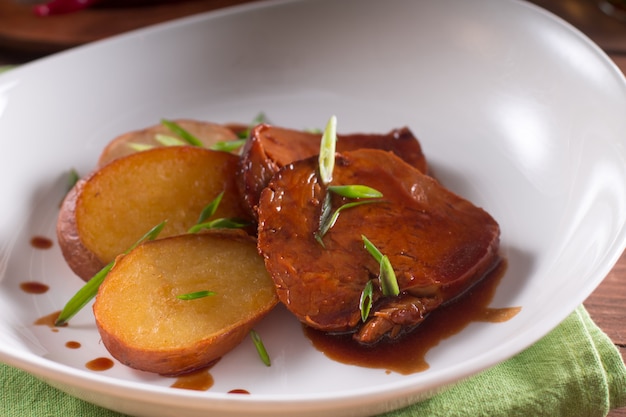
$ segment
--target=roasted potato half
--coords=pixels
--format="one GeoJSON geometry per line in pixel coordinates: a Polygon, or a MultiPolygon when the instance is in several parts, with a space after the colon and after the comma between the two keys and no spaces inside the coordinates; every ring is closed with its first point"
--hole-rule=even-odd
{"type": "Polygon", "coordinates": [[[248,211],[243,208],[235,181],[235,173],[239,158],[233,154],[188,146],[161,147],[129,155],[115,160],[78,182],[68,194],[62,204],[57,224],[57,236],[64,258],[72,270],[83,279],[87,280],[118,255],[124,252],[151,228],[167,219],[167,223],[160,236],[164,237],[184,233],[196,223],[204,207],[212,201],[223,191],[224,195],[214,217],[250,219],[248,211]]]}
{"type": "MultiPolygon", "coordinates": [[[[159,124],[144,129],[128,132],[121,135],[113,139],[103,150],[98,161],[98,167],[101,167],[115,159],[137,152],[134,146],[136,144],[156,147],[163,146],[156,138],[159,134],[177,137],[174,133],[163,124],[159,124]]],[[[225,142],[239,139],[236,134],[231,128],[226,126],[209,122],[187,119],[178,119],[173,121],[182,128],[196,137],[203,143],[205,147],[209,148],[219,142],[225,142]]]]}
{"type": "Polygon", "coordinates": [[[182,235],[151,241],[139,246],[127,255],[120,256],[99,289],[93,308],[97,326],[104,345],[117,360],[133,368],[166,375],[177,375],[206,367],[239,344],[248,334],[254,325],[278,303],[273,282],[265,269],[263,260],[256,250],[255,239],[243,233],[211,231],[206,233],[182,235]],[[182,300],[178,296],[196,293],[210,290],[215,294],[196,299],[182,300]]]}

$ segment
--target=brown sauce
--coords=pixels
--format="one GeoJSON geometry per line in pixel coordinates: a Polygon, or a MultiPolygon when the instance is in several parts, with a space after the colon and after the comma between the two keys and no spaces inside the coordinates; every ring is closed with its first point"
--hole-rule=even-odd
{"type": "Polygon", "coordinates": [[[51,239],[41,236],[33,236],[30,242],[31,246],[37,249],[48,249],[52,247],[53,243],[51,239]]]}
{"type": "Polygon", "coordinates": [[[509,320],[520,311],[522,307],[500,308],[496,309],[488,307],[506,268],[506,263],[502,262],[498,267],[457,301],[434,312],[416,329],[397,341],[379,343],[373,346],[365,346],[353,341],[351,335],[330,335],[304,326],[304,333],[311,341],[315,348],[322,352],[328,357],[339,362],[364,367],[385,369],[403,374],[408,374],[425,371],[430,367],[425,358],[427,352],[441,341],[461,331],[471,322],[485,322],[496,323],[509,320]]]}
{"type": "Polygon", "coordinates": [[[100,357],[90,361],[85,364],[86,368],[93,371],[104,371],[109,369],[113,367],[114,363],[111,359],[104,357],[100,357]]]}
{"type": "Polygon", "coordinates": [[[209,372],[209,367],[201,370],[182,375],[177,377],[175,382],[170,386],[173,388],[186,389],[200,391],[205,391],[211,388],[214,384],[214,380],[212,376],[209,372]]]}
{"type": "Polygon", "coordinates": [[[65,346],[70,349],[77,349],[81,347],[82,346],[81,343],[80,343],[76,341],[69,341],[65,343],[65,346]]]}
{"type": "Polygon", "coordinates": [[[249,395],[250,393],[250,392],[244,389],[235,389],[228,391],[228,394],[240,394],[249,395]]]}
{"type": "Polygon", "coordinates": [[[48,291],[49,290],[49,286],[45,284],[39,282],[33,281],[28,281],[26,282],[22,282],[20,285],[20,289],[25,292],[29,294],[42,294],[48,291]]]}
{"type": "MultiPolygon", "coordinates": [[[[58,327],[60,326],[55,326],[55,323],[61,312],[60,310],[59,310],[35,320],[33,324],[36,325],[44,325],[50,327],[52,331],[57,332],[58,332],[58,327]]],[[[63,325],[66,326],[67,324],[63,325]]]]}

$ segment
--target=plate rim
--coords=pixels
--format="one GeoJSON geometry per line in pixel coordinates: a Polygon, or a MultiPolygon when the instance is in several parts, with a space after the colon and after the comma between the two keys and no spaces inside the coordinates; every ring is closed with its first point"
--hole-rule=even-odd
{"type": "MultiPolygon", "coordinates": [[[[150,395],[177,398],[182,397],[192,399],[200,405],[209,402],[219,401],[228,404],[247,404],[242,411],[250,411],[250,406],[267,406],[271,404],[284,404],[286,397],[260,394],[247,397],[234,397],[227,394],[208,391],[202,393],[179,391],[175,392],[169,388],[157,387],[144,383],[127,381],[70,367],[36,355],[32,353],[12,352],[0,341],[0,359],[9,365],[17,367],[45,380],[61,375],[68,386],[81,387],[83,383],[89,383],[106,393],[108,388],[122,386],[128,390],[128,398],[133,398],[132,394],[139,392],[150,395]]],[[[603,280],[617,262],[626,246],[626,230],[623,226],[608,252],[604,253],[605,262],[598,266],[596,274],[599,278],[586,284],[585,291],[579,292],[581,300],[572,300],[573,308],[568,313],[539,324],[535,333],[542,335],[522,345],[512,354],[510,349],[503,349],[514,343],[515,339],[508,341],[489,353],[494,359],[490,365],[472,367],[460,375],[451,369],[447,372],[456,376],[444,374],[442,388],[496,365],[520,352],[537,341],[556,327],[553,322],[558,321],[557,325],[576,309],[603,280]]],[[[4,74],[0,75],[0,88],[6,79],[20,76],[21,71],[41,64],[51,59],[61,59],[67,54],[74,54],[78,51],[119,42],[128,42],[133,38],[195,24],[218,18],[222,15],[302,2],[305,0],[271,0],[239,5],[220,10],[207,12],[139,29],[86,45],[79,46],[71,49],[33,62],[4,74]]],[[[386,398],[393,392],[404,391],[406,395],[419,394],[407,380],[396,383],[387,383],[382,391],[380,386],[370,392],[362,388],[334,393],[288,395],[287,401],[299,404],[322,400],[335,402],[349,399],[365,399],[369,402],[381,401],[382,396],[386,398]]],[[[603,64],[609,66],[620,74],[623,83],[622,87],[626,89],[626,82],[622,73],[613,61],[592,41],[573,26],[549,12],[533,4],[515,0],[508,0],[524,7],[529,7],[549,16],[558,24],[565,27],[594,49],[603,64]]]]}

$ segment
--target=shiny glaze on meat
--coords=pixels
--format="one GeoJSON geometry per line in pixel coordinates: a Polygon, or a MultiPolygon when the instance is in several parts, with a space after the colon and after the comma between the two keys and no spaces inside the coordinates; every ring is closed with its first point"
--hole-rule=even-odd
{"type": "MultiPolygon", "coordinates": [[[[253,212],[258,202],[260,194],[273,176],[280,168],[292,162],[314,156],[319,153],[321,134],[295,130],[273,126],[266,124],[260,124],[253,129],[242,152],[238,182],[241,193],[246,203],[253,212]]],[[[419,142],[408,128],[395,129],[385,134],[360,134],[338,135],[337,151],[341,152],[365,148],[381,149],[393,152],[407,162],[423,172],[427,173],[427,164],[419,142]]]]}
{"type": "MultiPolygon", "coordinates": [[[[355,338],[362,343],[374,343],[386,336],[394,338],[422,322],[428,313],[463,293],[498,264],[499,226],[487,212],[449,191],[432,178],[409,165],[390,152],[371,149],[362,149],[337,155],[332,185],[364,184],[383,192],[383,202],[363,205],[342,211],[336,223],[323,238],[324,247],[317,242],[314,235],[318,228],[322,202],[327,191],[318,181],[316,157],[288,164],[278,172],[262,192],[258,208],[258,248],[275,283],[280,300],[304,323],[314,328],[329,332],[355,332],[355,338]],[[364,249],[361,235],[365,235],[389,258],[397,276],[400,292],[399,296],[383,297],[378,284],[379,263],[364,249]],[[366,323],[361,322],[359,305],[362,291],[369,279],[374,281],[374,304],[366,323]]],[[[332,195],[334,210],[346,201],[344,197],[332,195]]]]}

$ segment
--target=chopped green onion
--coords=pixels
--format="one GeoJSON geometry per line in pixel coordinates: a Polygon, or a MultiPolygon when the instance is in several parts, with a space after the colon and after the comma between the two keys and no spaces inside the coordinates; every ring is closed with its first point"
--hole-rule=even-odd
{"type": "MultiPolygon", "coordinates": [[[[105,266],[88,281],[66,304],[55,322],[55,326],[63,326],[91,300],[97,293],[99,287],[112,267],[114,267],[115,259],[105,266]]],[[[151,229],[128,249],[124,254],[127,254],[146,240],[154,240],[162,230],[166,223],[165,220],[151,229]]]]}
{"type": "MultiPolygon", "coordinates": [[[[198,139],[193,138],[192,141],[197,140],[199,145],[190,142],[170,135],[162,134],[155,134],[154,139],[157,142],[162,146],[182,146],[190,144],[197,146],[204,146],[198,139]]],[[[139,152],[151,149],[155,147],[154,145],[139,143],[130,142],[126,145],[135,151],[139,152]]],[[[179,127],[179,129],[183,129],[179,127]]]]}
{"type": "Polygon", "coordinates": [[[315,238],[319,244],[323,247],[325,247],[322,238],[330,228],[332,226],[330,225],[332,210],[332,199],[330,193],[326,193],[325,197],[322,203],[322,207],[318,229],[314,235],[315,238]]]}
{"type": "Polygon", "coordinates": [[[382,259],[383,255],[378,249],[366,236],[362,235],[361,236],[365,247],[368,252],[374,257],[376,261],[380,263],[382,259]]]}
{"type": "Polygon", "coordinates": [[[379,275],[380,284],[383,295],[388,296],[395,296],[399,294],[399,287],[395,273],[388,257],[382,254],[378,248],[366,237],[362,234],[362,240],[367,251],[378,261],[380,266],[379,275]]]}
{"type": "Polygon", "coordinates": [[[139,143],[129,142],[126,144],[133,150],[137,152],[140,152],[152,149],[155,147],[152,145],[139,143]]]}
{"type": "Polygon", "coordinates": [[[55,326],[63,326],[91,300],[97,293],[99,287],[104,280],[110,270],[114,266],[114,261],[112,261],[104,267],[89,280],[66,304],[55,322],[55,326]]]}
{"type": "Polygon", "coordinates": [[[361,318],[364,323],[369,315],[373,302],[373,283],[369,279],[363,290],[360,299],[360,304],[361,318]]]}
{"type": "Polygon", "coordinates": [[[238,132],[237,136],[241,139],[247,139],[250,134],[250,131],[257,125],[263,123],[267,123],[268,121],[267,117],[266,116],[263,112],[261,112],[252,120],[248,126],[248,128],[242,131],[238,132]]]}
{"type": "Polygon", "coordinates": [[[183,294],[177,296],[178,299],[185,300],[193,300],[215,295],[215,292],[206,290],[204,291],[199,291],[191,293],[183,294]]]}
{"type": "Polygon", "coordinates": [[[383,295],[388,296],[397,296],[399,293],[399,288],[396,276],[388,257],[384,254],[380,263],[380,268],[379,277],[382,291],[383,295]]]}
{"type": "Polygon", "coordinates": [[[243,228],[249,226],[251,223],[244,220],[232,218],[220,218],[210,221],[206,222],[197,224],[191,227],[188,231],[188,233],[196,233],[204,229],[214,229],[221,228],[234,229],[243,228]]]}
{"type": "Polygon", "coordinates": [[[214,215],[223,197],[224,193],[223,191],[208,204],[204,208],[201,213],[197,222],[198,224],[202,223],[207,219],[214,215]]]}
{"type": "Polygon", "coordinates": [[[267,366],[271,366],[271,361],[266,349],[259,335],[255,330],[251,330],[250,335],[252,339],[256,349],[263,363],[267,366]]]}
{"type": "Polygon", "coordinates": [[[322,213],[323,216],[320,220],[320,225],[317,233],[316,234],[316,240],[321,243],[321,238],[333,227],[337,220],[341,211],[351,208],[366,204],[377,203],[381,202],[384,200],[374,199],[366,200],[356,201],[344,204],[337,209],[331,216],[324,216],[324,213],[322,213]]]}
{"type": "Polygon", "coordinates": [[[69,172],[68,174],[67,185],[67,191],[71,190],[79,180],[81,178],[76,170],[72,168],[69,172]]]}
{"type": "Polygon", "coordinates": [[[188,143],[183,140],[173,136],[161,134],[156,134],[155,136],[155,140],[164,146],[182,146],[187,144],[188,143]]]}
{"type": "Polygon", "coordinates": [[[227,228],[233,229],[236,228],[242,228],[247,226],[251,223],[245,220],[233,218],[220,218],[209,221],[205,221],[209,218],[214,215],[223,197],[224,192],[221,192],[218,196],[207,205],[202,211],[196,224],[189,229],[187,233],[196,233],[204,229],[227,228]]]}
{"type": "Polygon", "coordinates": [[[383,196],[381,192],[371,187],[363,185],[340,185],[338,186],[329,186],[328,190],[343,197],[360,199],[361,198],[379,198],[383,196]]]}
{"type": "Polygon", "coordinates": [[[331,182],[335,161],[335,153],[337,137],[336,132],[336,127],[337,121],[336,116],[332,115],[327,124],[321,139],[319,156],[318,158],[319,164],[320,178],[323,184],[327,184],[331,182]]]}
{"type": "Polygon", "coordinates": [[[183,128],[175,122],[166,119],[162,119],[161,123],[189,144],[194,146],[198,146],[202,147],[203,143],[197,138],[189,132],[183,128]]]}
{"type": "Polygon", "coordinates": [[[250,126],[255,126],[262,123],[267,123],[268,121],[268,119],[266,115],[262,112],[259,112],[256,117],[251,121],[250,126]]]}
{"type": "Polygon", "coordinates": [[[242,147],[245,143],[247,139],[237,139],[239,140],[221,141],[216,143],[209,147],[209,149],[219,151],[227,152],[231,152],[242,147]]]}

